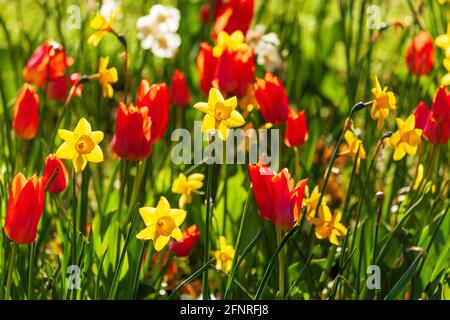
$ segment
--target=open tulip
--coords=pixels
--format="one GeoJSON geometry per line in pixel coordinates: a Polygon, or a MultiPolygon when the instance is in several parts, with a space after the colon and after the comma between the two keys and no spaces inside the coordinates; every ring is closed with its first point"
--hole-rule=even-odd
{"type": "Polygon", "coordinates": [[[262,116],[265,121],[275,124],[281,124],[287,122],[289,111],[289,102],[283,85],[279,79],[271,72],[267,70],[264,79],[257,79],[255,86],[255,96],[261,111],[262,116]]]}
{"type": "Polygon", "coordinates": [[[189,104],[191,99],[190,96],[184,73],[178,70],[175,70],[172,79],[171,96],[171,100],[173,105],[179,107],[185,106],[189,104]]]}
{"type": "Polygon", "coordinates": [[[426,75],[430,73],[433,67],[434,59],[433,38],[428,31],[420,31],[418,35],[414,37],[412,41],[408,47],[406,57],[406,61],[408,69],[415,75],[426,75]]]}
{"type": "Polygon", "coordinates": [[[261,160],[256,164],[249,164],[249,173],[253,188],[253,192],[260,212],[263,219],[272,221],[278,228],[284,231],[290,231],[298,221],[300,216],[303,201],[304,191],[307,183],[307,179],[302,180],[294,186],[294,182],[286,168],[278,173],[272,172],[269,166],[261,160]]]}
{"type": "Polygon", "coordinates": [[[50,180],[52,176],[56,169],[58,169],[58,172],[55,178],[51,184],[48,188],[48,191],[54,193],[59,193],[65,190],[67,186],[69,177],[67,169],[62,160],[58,158],[55,154],[51,154],[47,156],[44,171],[43,182],[45,186],[50,180]]]}
{"type": "Polygon", "coordinates": [[[14,106],[14,113],[12,126],[14,131],[15,135],[21,138],[28,140],[33,139],[36,135],[38,130],[39,122],[39,112],[38,108],[39,104],[39,96],[30,85],[25,83],[20,90],[16,98],[14,106]]]}
{"type": "Polygon", "coordinates": [[[34,242],[36,238],[37,228],[44,206],[45,194],[43,180],[35,175],[28,179],[20,172],[14,178],[11,184],[4,229],[7,237],[17,244],[29,244],[34,242]]]}
{"type": "Polygon", "coordinates": [[[189,256],[196,244],[196,243],[200,236],[200,232],[195,224],[186,228],[183,232],[183,238],[178,241],[174,241],[169,244],[169,249],[175,256],[180,257],[185,257],[189,256]]]}
{"type": "Polygon", "coordinates": [[[294,109],[290,109],[286,125],[285,138],[285,144],[290,147],[294,147],[302,145],[305,143],[308,137],[308,132],[306,120],[305,111],[296,112],[294,109]]]}
{"type": "Polygon", "coordinates": [[[140,84],[138,91],[137,102],[137,107],[148,107],[150,117],[152,122],[151,129],[151,136],[152,142],[157,142],[163,137],[168,125],[169,117],[169,94],[167,86],[165,83],[161,83],[150,85],[147,79],[143,79],[140,84]]]}
{"type": "Polygon", "coordinates": [[[46,81],[50,81],[58,78],[64,75],[68,66],[69,66],[73,63],[72,59],[66,56],[65,49],[60,45],[54,41],[48,40],[40,45],[33,53],[29,59],[23,71],[23,78],[25,82],[31,83],[38,87],[45,87],[46,81]]]}
{"type": "Polygon", "coordinates": [[[127,107],[124,103],[119,102],[118,112],[116,116],[116,127],[114,136],[112,140],[112,149],[114,153],[123,158],[130,160],[141,160],[147,157],[151,151],[151,131],[152,121],[148,114],[148,107],[137,108],[131,104],[127,107]]]}

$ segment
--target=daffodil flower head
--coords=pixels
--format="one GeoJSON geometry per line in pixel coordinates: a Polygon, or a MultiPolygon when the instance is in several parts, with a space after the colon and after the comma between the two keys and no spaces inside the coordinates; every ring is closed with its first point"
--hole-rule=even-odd
{"type": "Polygon", "coordinates": [[[437,36],[435,40],[435,43],[437,47],[444,49],[450,48],[450,22],[447,26],[447,33],[437,36]]]}
{"type": "Polygon", "coordinates": [[[221,270],[226,273],[230,272],[231,271],[232,263],[235,251],[233,246],[227,244],[226,239],[224,236],[220,236],[218,241],[217,242],[218,246],[218,250],[214,252],[214,256],[216,259],[216,269],[221,270]]]}
{"type": "Polygon", "coordinates": [[[218,130],[219,136],[222,140],[226,140],[229,128],[239,127],[245,124],[245,120],[239,112],[235,110],[237,103],[237,99],[235,96],[226,100],[223,97],[219,90],[215,88],[211,88],[209,92],[208,103],[200,102],[195,104],[194,108],[206,114],[202,123],[202,132],[204,133],[218,130]]]}
{"type": "Polygon", "coordinates": [[[143,220],[146,227],[136,235],[137,238],[143,240],[152,240],[155,250],[160,251],[165,247],[171,238],[173,238],[178,241],[182,239],[182,233],[179,227],[184,221],[186,217],[186,211],[179,209],[172,209],[168,201],[165,197],[161,197],[156,208],[147,207],[143,207],[138,210],[143,220]]]}
{"type": "MultiPolygon", "coordinates": [[[[315,213],[319,204],[321,193],[318,186],[315,186],[312,192],[310,194],[309,189],[307,185],[305,188],[305,195],[303,203],[303,206],[306,207],[306,219],[308,222],[312,222],[315,216],[315,213]]],[[[326,203],[326,196],[322,196],[322,203],[326,203]]]]}
{"type": "Polygon", "coordinates": [[[113,95],[113,89],[111,83],[115,83],[118,81],[118,77],[117,68],[113,67],[109,69],[107,67],[109,63],[109,57],[100,57],[98,73],[92,76],[91,79],[98,80],[102,87],[103,95],[105,97],[111,98],[113,95]]]}
{"type": "Polygon", "coordinates": [[[231,34],[231,35],[224,31],[219,32],[216,45],[213,49],[213,57],[220,57],[224,50],[228,50],[232,52],[247,48],[247,46],[244,41],[245,39],[244,34],[239,30],[237,30],[231,34]]]}
{"type": "Polygon", "coordinates": [[[111,13],[109,19],[108,19],[99,13],[92,19],[90,23],[90,27],[96,30],[92,35],[88,38],[87,43],[97,47],[98,45],[105,34],[109,32],[115,33],[113,25],[117,16],[120,12],[120,8],[115,8],[111,13]]]}
{"type": "Polygon", "coordinates": [[[187,177],[181,172],[178,177],[174,181],[172,187],[172,192],[177,194],[181,194],[179,201],[179,207],[183,209],[186,204],[192,203],[192,197],[191,192],[198,193],[198,190],[202,188],[203,184],[204,176],[203,174],[197,173],[192,174],[187,177]]]}
{"type": "Polygon", "coordinates": [[[398,129],[388,140],[395,150],[394,152],[393,159],[396,161],[400,160],[407,154],[412,155],[412,156],[416,154],[418,145],[421,143],[422,130],[415,128],[415,117],[413,113],[404,121],[397,117],[396,121],[398,129]]]}
{"type": "Polygon", "coordinates": [[[371,116],[373,120],[378,119],[377,128],[380,129],[383,127],[384,120],[388,117],[390,112],[396,109],[396,99],[394,93],[391,91],[387,91],[387,87],[382,88],[376,76],[375,78],[375,86],[372,90],[372,95],[373,93],[374,98],[371,110],[371,116]]]}
{"type": "Polygon", "coordinates": [[[347,149],[348,155],[349,153],[352,158],[352,159],[357,161],[356,168],[357,172],[359,172],[360,165],[360,161],[362,158],[362,160],[366,159],[366,152],[363,145],[362,141],[358,138],[356,136],[351,130],[346,130],[344,137],[346,141],[347,145],[347,149]],[[358,156],[357,160],[356,158],[357,153],[358,154],[358,156]],[[359,153],[358,153],[358,149],[359,149],[359,153]]]}
{"type": "Polygon", "coordinates": [[[318,239],[323,239],[328,238],[331,243],[335,245],[340,245],[339,237],[345,236],[347,232],[347,228],[342,224],[340,222],[342,215],[338,209],[332,216],[330,208],[326,204],[322,204],[319,209],[319,218],[314,218],[313,222],[315,226],[315,234],[318,239]]]}
{"type": "Polygon", "coordinates": [[[99,163],[104,160],[102,151],[98,144],[103,140],[104,134],[100,131],[91,131],[91,125],[85,118],[81,118],[73,132],[62,129],[58,130],[59,137],[65,142],[57,149],[56,154],[57,158],[72,160],[73,165],[76,173],[82,172],[88,163],[86,162],[99,163]]]}

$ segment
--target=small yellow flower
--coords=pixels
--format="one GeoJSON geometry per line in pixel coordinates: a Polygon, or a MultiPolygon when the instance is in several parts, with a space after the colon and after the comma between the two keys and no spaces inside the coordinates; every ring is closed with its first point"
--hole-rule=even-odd
{"type": "Polygon", "coordinates": [[[102,87],[103,92],[103,96],[110,98],[113,96],[113,89],[110,83],[115,83],[118,81],[118,77],[117,68],[113,67],[109,69],[107,68],[109,61],[109,57],[101,57],[99,62],[99,66],[98,73],[91,76],[90,79],[99,81],[102,87]]]}
{"type": "Polygon", "coordinates": [[[332,216],[330,209],[326,204],[322,204],[319,209],[319,218],[314,218],[313,223],[315,226],[315,234],[318,239],[323,239],[328,238],[331,243],[335,245],[339,245],[339,241],[338,237],[345,236],[347,232],[347,228],[342,224],[340,222],[342,215],[338,209],[332,216]]]}
{"type": "Polygon", "coordinates": [[[344,137],[346,141],[348,150],[347,149],[347,153],[351,156],[354,161],[359,148],[359,154],[357,159],[356,170],[359,174],[360,162],[361,158],[362,160],[366,159],[366,152],[363,145],[362,141],[356,137],[352,131],[348,130],[345,131],[344,137]]]}
{"type": "Polygon", "coordinates": [[[237,99],[235,96],[226,100],[223,97],[219,90],[215,88],[211,88],[209,92],[208,103],[200,102],[195,104],[194,108],[206,114],[202,123],[202,133],[218,130],[219,136],[222,140],[226,140],[229,128],[239,127],[245,124],[245,120],[239,112],[235,110],[237,103],[237,99]]]}
{"type": "Polygon", "coordinates": [[[234,252],[235,252],[234,248],[232,245],[228,245],[224,236],[220,236],[218,242],[218,249],[219,250],[215,251],[214,255],[216,259],[216,269],[221,270],[226,273],[230,272],[232,265],[232,261],[234,256],[234,252]]]}
{"type": "Polygon", "coordinates": [[[239,30],[237,30],[230,35],[224,31],[219,32],[217,39],[217,43],[213,50],[213,57],[220,57],[223,51],[227,49],[231,51],[237,51],[241,49],[244,49],[248,46],[244,42],[245,38],[244,34],[239,30]]]}
{"type": "Polygon", "coordinates": [[[416,154],[418,145],[421,143],[422,129],[415,129],[415,117],[413,113],[404,121],[398,117],[396,120],[398,130],[390,137],[388,141],[395,149],[393,157],[395,161],[402,159],[406,154],[412,155],[416,154]]]}
{"type": "MultiPolygon", "coordinates": [[[[318,206],[321,193],[318,186],[315,186],[311,194],[309,194],[309,189],[307,185],[305,188],[305,195],[303,203],[303,206],[306,207],[306,219],[308,222],[312,222],[315,216],[315,212],[316,212],[318,206]]],[[[325,196],[323,197],[322,198],[322,204],[326,204],[326,196],[325,196]]]]}
{"type": "Polygon", "coordinates": [[[139,209],[140,214],[145,224],[146,228],[139,232],[136,236],[138,239],[145,240],[152,240],[156,251],[161,251],[168,243],[171,237],[178,241],[182,239],[183,235],[179,227],[184,221],[186,217],[186,211],[179,209],[172,209],[167,199],[162,196],[156,208],[144,207],[139,209]]]}
{"type": "Polygon", "coordinates": [[[86,166],[87,162],[98,163],[103,162],[103,153],[101,149],[98,145],[103,139],[104,135],[102,131],[91,131],[91,126],[85,118],[81,118],[73,132],[62,129],[58,130],[59,137],[65,142],[57,149],[56,154],[57,158],[72,160],[74,168],[76,173],[83,171],[86,166]]]}
{"type": "Polygon", "coordinates": [[[120,7],[111,12],[109,20],[100,14],[98,14],[92,19],[90,23],[90,27],[96,30],[88,39],[86,43],[96,46],[98,45],[104,35],[109,32],[116,34],[113,28],[113,25],[115,21],[116,16],[120,11],[120,7]]]}
{"type": "Polygon", "coordinates": [[[450,2],[450,0],[439,0],[437,1],[441,4],[445,4],[446,2],[450,2]]]}
{"type": "Polygon", "coordinates": [[[204,175],[199,173],[192,174],[187,177],[181,172],[178,177],[174,181],[172,187],[172,192],[177,194],[181,194],[179,201],[179,207],[184,209],[185,205],[192,202],[192,198],[191,193],[199,193],[197,190],[201,189],[203,185],[204,175]]]}
{"type": "Polygon", "coordinates": [[[378,119],[377,128],[380,129],[383,127],[384,120],[389,116],[390,111],[396,109],[396,99],[394,93],[391,91],[387,91],[387,88],[385,87],[382,89],[377,77],[375,77],[375,86],[372,90],[372,94],[374,95],[374,99],[371,110],[371,116],[373,120],[378,119]]]}

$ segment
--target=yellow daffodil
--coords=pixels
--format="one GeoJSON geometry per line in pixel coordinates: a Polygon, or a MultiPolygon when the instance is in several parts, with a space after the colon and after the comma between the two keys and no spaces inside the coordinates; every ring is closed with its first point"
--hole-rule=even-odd
{"type": "Polygon", "coordinates": [[[371,110],[371,116],[373,120],[378,119],[377,128],[380,129],[383,127],[384,120],[389,116],[390,111],[396,109],[396,99],[394,93],[391,91],[387,91],[387,87],[382,88],[376,76],[375,78],[375,86],[372,90],[372,95],[373,93],[374,98],[371,110]]]}
{"type": "MultiPolygon", "coordinates": [[[[305,189],[305,196],[303,202],[303,206],[306,207],[306,219],[308,222],[312,222],[319,203],[319,198],[320,200],[321,193],[318,186],[315,186],[313,190],[310,195],[308,186],[306,186],[305,189]]],[[[326,203],[326,196],[322,197],[322,204],[326,203]]]]}
{"type": "Polygon", "coordinates": [[[200,102],[195,104],[194,108],[206,114],[202,123],[202,133],[218,130],[219,136],[222,140],[226,140],[229,128],[238,127],[244,125],[245,121],[241,114],[237,111],[235,109],[237,105],[237,98],[233,97],[225,100],[219,90],[215,88],[211,88],[209,92],[208,103],[200,102]]]}
{"type": "Polygon", "coordinates": [[[120,10],[118,7],[117,9],[113,10],[110,15],[109,20],[102,15],[98,14],[92,19],[90,23],[90,27],[96,30],[88,39],[86,43],[96,46],[98,45],[104,35],[109,32],[116,34],[113,28],[113,26],[116,17],[120,10]]]}
{"type": "Polygon", "coordinates": [[[340,245],[339,237],[345,236],[347,232],[347,228],[342,224],[340,222],[342,215],[338,209],[332,216],[330,209],[326,204],[322,204],[319,209],[319,218],[314,218],[313,223],[315,226],[315,234],[318,239],[323,239],[328,238],[331,243],[335,245],[340,245]]]}
{"type": "Polygon", "coordinates": [[[357,159],[356,160],[357,162],[356,167],[356,171],[359,172],[360,165],[360,161],[362,158],[362,160],[366,159],[366,152],[363,145],[362,141],[356,137],[352,131],[348,130],[345,131],[344,137],[346,141],[347,145],[347,150],[346,152],[351,156],[354,161],[359,148],[359,154],[357,159]]]}
{"type": "Polygon", "coordinates": [[[415,128],[415,117],[413,113],[404,121],[398,117],[396,120],[398,130],[390,137],[388,141],[395,149],[393,157],[395,161],[402,159],[406,154],[412,155],[416,154],[418,145],[421,143],[422,130],[415,128]]]}
{"type": "Polygon", "coordinates": [[[177,194],[181,194],[179,201],[179,207],[184,209],[185,205],[192,202],[192,197],[191,192],[198,193],[197,190],[201,189],[203,185],[204,175],[199,173],[192,174],[187,177],[181,172],[178,177],[174,181],[172,187],[172,192],[177,194]]]}
{"type": "Polygon", "coordinates": [[[85,169],[87,162],[98,163],[103,162],[103,153],[101,149],[98,145],[103,139],[104,135],[102,131],[91,131],[91,125],[85,118],[81,118],[73,132],[62,129],[58,130],[59,137],[65,142],[57,149],[56,154],[57,158],[72,160],[75,172],[78,173],[85,169]]]}
{"type": "Polygon", "coordinates": [[[172,209],[168,201],[165,197],[161,197],[156,208],[144,207],[140,208],[139,212],[145,224],[146,228],[138,233],[136,237],[142,240],[152,240],[155,250],[160,251],[165,247],[171,238],[173,238],[178,241],[183,238],[182,233],[179,227],[184,221],[186,217],[186,211],[179,209],[172,209]]]}
{"type": "Polygon", "coordinates": [[[245,37],[243,33],[239,29],[230,35],[224,31],[219,32],[216,45],[213,49],[213,57],[220,57],[223,51],[226,50],[235,51],[246,48],[246,44],[244,43],[245,37]]]}
{"type": "Polygon", "coordinates": [[[113,67],[109,69],[107,68],[109,61],[109,57],[101,57],[99,63],[99,68],[97,73],[89,77],[90,79],[99,81],[102,87],[103,95],[105,97],[111,98],[113,95],[113,89],[110,83],[115,83],[118,81],[118,77],[117,68],[113,67]]]}
{"type": "Polygon", "coordinates": [[[230,272],[232,266],[232,262],[234,254],[234,248],[232,245],[228,245],[224,236],[220,236],[218,242],[218,249],[219,250],[215,251],[214,255],[216,259],[216,269],[221,270],[226,273],[230,272]]]}

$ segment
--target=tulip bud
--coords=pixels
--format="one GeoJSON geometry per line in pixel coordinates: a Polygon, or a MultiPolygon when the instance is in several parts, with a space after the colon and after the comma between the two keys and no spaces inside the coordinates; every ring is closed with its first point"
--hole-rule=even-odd
{"type": "Polygon", "coordinates": [[[47,156],[44,170],[43,183],[45,187],[47,185],[56,169],[59,170],[56,177],[48,188],[48,191],[54,193],[59,193],[65,190],[67,186],[69,178],[68,170],[61,159],[57,158],[55,154],[51,154],[47,156]]]}
{"type": "Polygon", "coordinates": [[[255,96],[261,111],[262,116],[265,121],[275,124],[282,124],[287,121],[289,110],[289,102],[284,87],[279,79],[274,74],[267,70],[264,79],[257,79],[255,86],[255,96]]]}
{"type": "Polygon", "coordinates": [[[178,257],[185,257],[189,256],[195,246],[197,241],[200,236],[200,232],[195,224],[190,226],[183,231],[183,238],[179,241],[174,241],[170,243],[169,248],[174,255],[178,257]]]}
{"type": "Polygon", "coordinates": [[[185,106],[189,104],[191,99],[190,96],[184,73],[178,70],[175,70],[172,79],[171,96],[171,100],[174,106],[185,106]]]}
{"type": "Polygon", "coordinates": [[[33,139],[36,135],[38,130],[39,120],[39,113],[38,109],[39,101],[39,96],[30,85],[24,84],[20,90],[16,98],[14,106],[13,127],[14,133],[19,137],[28,140],[33,139]]]}
{"type": "Polygon", "coordinates": [[[308,133],[306,119],[304,110],[297,112],[295,110],[291,109],[288,116],[288,120],[286,124],[285,139],[285,144],[290,147],[295,147],[304,144],[308,137],[308,133]]]}

